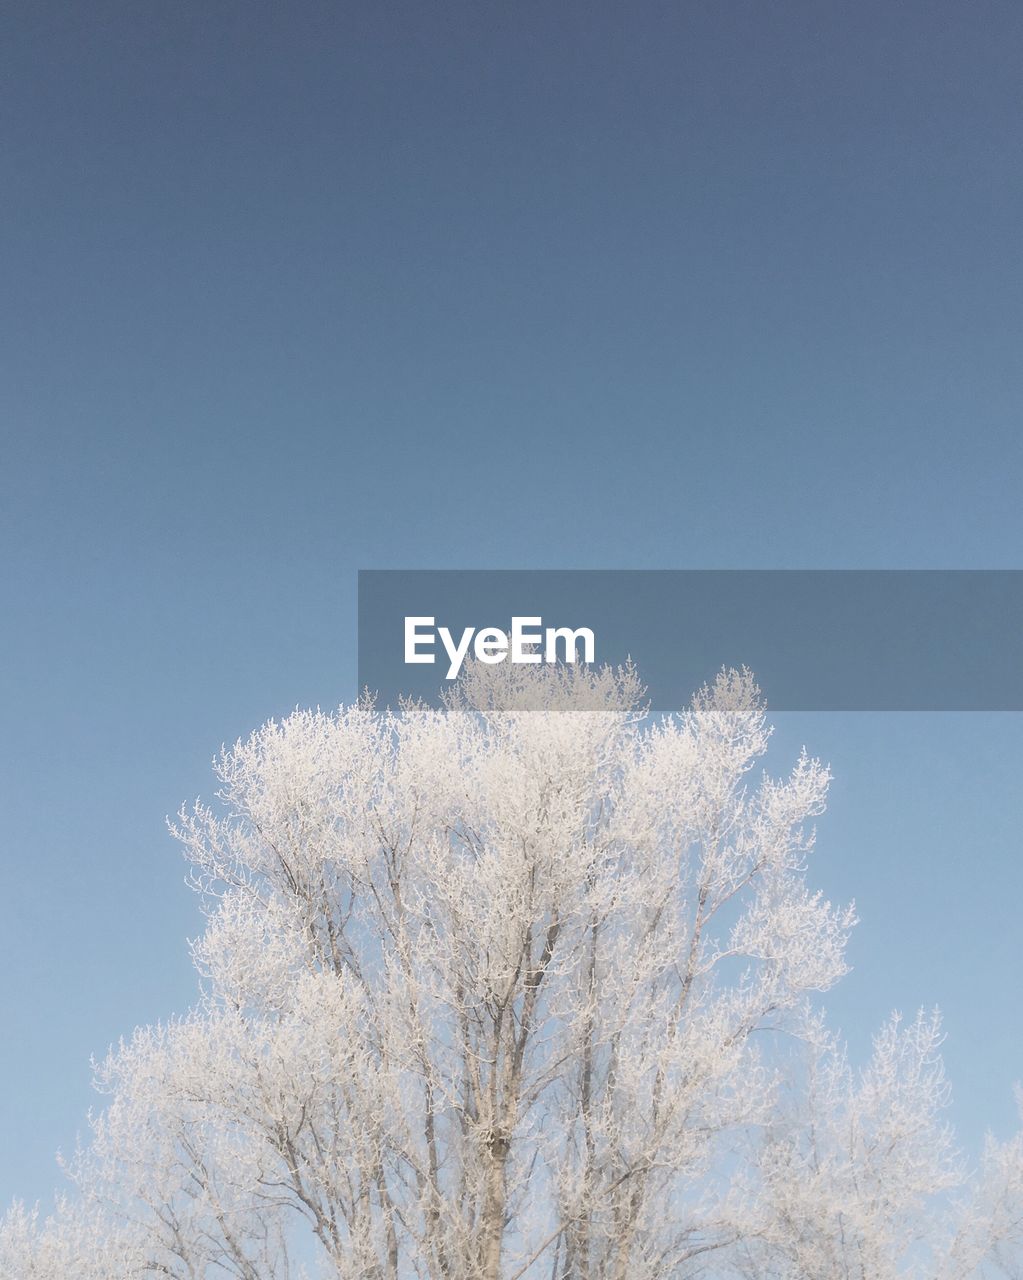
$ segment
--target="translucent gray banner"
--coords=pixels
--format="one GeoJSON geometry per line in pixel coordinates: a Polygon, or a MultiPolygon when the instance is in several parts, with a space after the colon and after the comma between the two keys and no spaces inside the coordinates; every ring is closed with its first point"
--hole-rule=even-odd
{"type": "Polygon", "coordinates": [[[359,573],[359,684],[392,705],[404,694],[435,702],[462,655],[492,661],[564,659],[569,648],[578,660],[591,656],[598,665],[634,659],[655,710],[677,709],[722,667],[750,667],[774,709],[904,711],[951,710],[1023,710],[1023,570],[799,570],[785,571],[603,570],[366,570],[359,573]],[[518,630],[518,645],[506,638],[518,630]]]}

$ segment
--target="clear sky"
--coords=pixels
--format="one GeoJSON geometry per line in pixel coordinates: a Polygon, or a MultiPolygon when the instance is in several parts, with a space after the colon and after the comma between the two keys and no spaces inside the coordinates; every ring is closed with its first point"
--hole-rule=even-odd
{"type": "MultiPolygon", "coordinates": [[[[71,1147],[90,1101],[88,1058],[136,1024],[185,1010],[195,991],[185,943],[201,922],[163,816],[212,785],[207,763],[218,745],[299,704],[331,705],[355,693],[354,573],[361,567],[1020,567],[1023,270],[1020,266],[1023,9],[1016,1],[621,3],[189,3],[28,1],[7,7],[0,47],[2,274],[0,689],[1,893],[0,1200],[49,1194],[56,1147],[71,1147]]],[[[1021,870],[1023,716],[816,716],[784,719],[779,763],[804,740],[837,771],[833,809],[821,822],[816,883],[861,905],[851,974],[832,1002],[858,1056],[891,1006],[943,1005],[957,1119],[968,1145],[1011,1122],[1010,1082],[1023,1076],[1021,870]]]]}

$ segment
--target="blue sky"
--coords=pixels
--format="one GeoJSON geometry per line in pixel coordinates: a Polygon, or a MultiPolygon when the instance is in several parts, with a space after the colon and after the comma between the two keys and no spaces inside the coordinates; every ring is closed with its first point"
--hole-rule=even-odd
{"type": "MultiPolygon", "coordinates": [[[[88,1058],[135,1024],[185,1009],[194,991],[184,940],[201,922],[162,817],[211,785],[208,760],[219,744],[298,704],[331,705],[355,692],[354,576],[358,567],[1019,567],[1023,285],[1019,249],[1023,124],[1018,77],[1023,11],[1016,3],[538,4],[100,3],[77,7],[38,1],[8,11],[1,48],[3,237],[0,689],[3,834],[0,1200],[48,1194],[55,1148],[72,1146],[90,1096],[88,1058]]],[[[778,747],[808,746],[834,763],[835,803],[820,827],[817,882],[862,907],[849,976],[833,1003],[858,1052],[892,1005],[943,1004],[958,1120],[968,1143],[1010,1122],[1009,1086],[1023,1071],[1019,1000],[1023,723],[1012,715],[785,717],[778,747]]]]}

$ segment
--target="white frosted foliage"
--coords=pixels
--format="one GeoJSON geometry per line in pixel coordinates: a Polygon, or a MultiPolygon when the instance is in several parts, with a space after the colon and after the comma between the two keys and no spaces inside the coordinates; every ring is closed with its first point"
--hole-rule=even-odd
{"type": "Polygon", "coordinates": [[[444,707],[381,711],[366,700],[336,713],[302,712],[268,724],[218,758],[218,802],[182,813],[176,825],[207,917],[193,949],[203,995],[187,1018],[138,1031],[97,1067],[104,1103],[92,1120],[90,1140],[67,1164],[75,1192],[45,1221],[16,1205],[0,1227],[2,1280],[109,1280],[161,1276],[184,1280],[295,1280],[304,1273],[357,1280],[647,1280],[698,1275],[797,1278],[979,1275],[1012,1257],[1023,1211],[1023,1148],[991,1144],[979,1177],[968,1182],[940,1114],[946,1099],[937,1016],[885,1025],[868,1068],[858,1074],[811,1006],[842,974],[853,909],[828,903],[806,880],[829,772],[804,753],[781,780],[757,773],[770,737],[760,696],[748,672],[724,673],[680,715],[652,722],[634,671],[467,665],[444,707]]]}

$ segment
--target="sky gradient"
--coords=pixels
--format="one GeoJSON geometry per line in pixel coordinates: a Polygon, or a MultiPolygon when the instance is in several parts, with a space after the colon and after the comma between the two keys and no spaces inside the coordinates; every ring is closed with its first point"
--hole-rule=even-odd
{"type": "MultiPolygon", "coordinates": [[[[1023,10],[1017,3],[537,4],[99,3],[77,7],[38,1],[8,9],[1,43],[3,264],[0,499],[3,865],[0,1199],[47,1196],[90,1102],[88,1058],[137,1024],[185,1011],[195,992],[185,940],[201,923],[163,817],[213,786],[208,763],[217,746],[298,705],[332,705],[355,694],[355,575],[358,567],[1020,568],[1023,119],[1019,79],[1023,10]]],[[[891,1006],[942,1005],[957,1120],[971,1149],[987,1124],[1006,1130],[1023,1053],[1019,994],[1023,724],[1016,715],[784,716],[777,738],[779,769],[803,742],[834,765],[834,804],[820,824],[815,883],[861,907],[850,974],[832,1003],[858,1057],[891,1006]]]]}

